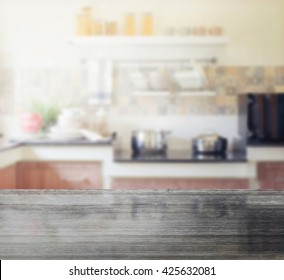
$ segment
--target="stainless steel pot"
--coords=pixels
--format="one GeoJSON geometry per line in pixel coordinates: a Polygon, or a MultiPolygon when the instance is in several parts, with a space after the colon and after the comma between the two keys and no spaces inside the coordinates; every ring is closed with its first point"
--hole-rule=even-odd
{"type": "Polygon", "coordinates": [[[203,154],[225,154],[227,149],[227,139],[215,133],[211,133],[213,134],[207,134],[201,135],[193,139],[192,144],[194,153],[203,154]]]}
{"type": "Polygon", "coordinates": [[[167,147],[167,135],[171,132],[167,131],[141,130],[139,131],[133,131],[132,134],[131,144],[133,153],[135,154],[154,153],[166,153],[167,147]]]}

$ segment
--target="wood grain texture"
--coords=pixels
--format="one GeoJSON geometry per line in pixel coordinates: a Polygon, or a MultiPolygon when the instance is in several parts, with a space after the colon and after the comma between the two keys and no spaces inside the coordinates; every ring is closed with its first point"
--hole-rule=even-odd
{"type": "Polygon", "coordinates": [[[284,192],[268,191],[211,191],[145,190],[141,191],[95,190],[66,191],[62,190],[0,190],[0,259],[284,259],[284,192]]]}
{"type": "Polygon", "coordinates": [[[284,162],[260,162],[262,163],[258,163],[257,168],[258,177],[260,184],[260,188],[263,189],[280,190],[284,190],[284,162]]]}
{"type": "Polygon", "coordinates": [[[20,162],[18,165],[18,188],[21,189],[100,189],[102,185],[102,164],[99,162],[20,162]]]}
{"type": "Polygon", "coordinates": [[[17,170],[16,163],[15,165],[9,166],[0,170],[0,189],[14,189],[17,187],[16,174],[17,170]]]}

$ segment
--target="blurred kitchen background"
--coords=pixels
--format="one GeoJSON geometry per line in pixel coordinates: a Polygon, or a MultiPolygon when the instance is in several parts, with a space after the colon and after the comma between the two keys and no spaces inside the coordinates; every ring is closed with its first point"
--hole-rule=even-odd
{"type": "Polygon", "coordinates": [[[88,129],[96,130],[96,122],[98,118],[104,118],[104,129],[110,132],[116,132],[124,137],[119,137],[118,146],[129,147],[130,132],[134,129],[166,129],[172,132],[169,142],[169,148],[182,149],[189,146],[188,141],[199,134],[212,129],[228,139],[230,143],[238,142],[238,113],[237,98],[239,94],[251,92],[284,92],[284,0],[269,1],[265,0],[169,0],[89,0],[0,0],[0,130],[8,139],[21,135],[21,117],[24,113],[33,111],[35,107],[46,106],[60,111],[68,107],[79,107],[85,112],[88,129]],[[97,25],[90,34],[84,34],[81,18],[90,15],[97,25]],[[141,19],[150,15],[150,29],[145,34],[141,34],[141,19]],[[186,37],[209,38],[202,43],[187,43],[182,38],[186,37]],[[125,34],[132,18],[136,22],[134,34],[125,34]],[[151,36],[154,40],[146,44],[140,41],[142,35],[151,36]],[[94,38],[110,36],[110,41],[96,43],[94,38]],[[132,40],[125,42],[121,41],[121,35],[127,35],[132,40]],[[192,77],[191,84],[184,84],[183,76],[188,82],[192,77]],[[105,30],[108,23],[110,30],[105,30]],[[161,37],[174,39],[165,40],[161,37]]]}

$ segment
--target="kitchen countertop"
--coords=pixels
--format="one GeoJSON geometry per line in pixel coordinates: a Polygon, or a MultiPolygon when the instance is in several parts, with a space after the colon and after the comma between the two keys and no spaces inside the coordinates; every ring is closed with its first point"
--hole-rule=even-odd
{"type": "Polygon", "coordinates": [[[17,147],[22,146],[18,143],[0,142],[0,153],[5,151],[13,149],[17,147]]]}
{"type": "Polygon", "coordinates": [[[137,191],[130,191],[100,190],[95,191],[29,190],[24,191],[14,190],[0,190],[0,259],[146,259],[284,259],[284,191],[179,191],[175,190],[137,191]]]}
{"type": "Polygon", "coordinates": [[[114,145],[112,140],[106,141],[90,141],[85,139],[73,140],[60,140],[36,139],[34,140],[16,140],[4,141],[0,141],[0,152],[9,150],[17,147],[26,146],[77,146],[110,146],[114,145]]]}
{"type": "Polygon", "coordinates": [[[54,144],[48,145],[41,144],[37,145],[32,144],[26,145],[20,145],[15,148],[2,153],[0,157],[0,169],[12,166],[16,163],[21,161],[40,162],[100,162],[102,165],[103,189],[111,189],[112,183],[113,178],[166,178],[220,178],[253,179],[256,175],[256,165],[246,161],[245,156],[240,154],[238,158],[236,156],[231,158],[211,159],[196,160],[186,156],[187,152],[181,151],[177,153],[169,160],[164,158],[153,161],[153,159],[141,161],[137,164],[128,158],[124,161],[116,161],[115,156],[116,152],[115,145],[99,145],[95,144],[87,145],[82,144],[72,145],[66,143],[55,145],[54,144]]]}
{"type": "Polygon", "coordinates": [[[58,145],[62,146],[66,145],[83,146],[101,145],[104,146],[104,145],[111,146],[114,142],[111,140],[91,141],[86,139],[70,140],[62,140],[44,139],[36,139],[32,140],[23,140],[19,141],[15,140],[10,142],[13,143],[20,145],[27,146],[45,145],[43,146],[58,146],[58,145]]]}
{"type": "Polygon", "coordinates": [[[234,152],[236,153],[231,152],[224,155],[195,155],[190,151],[183,150],[179,151],[169,151],[165,154],[150,154],[134,156],[130,150],[119,150],[114,152],[114,161],[118,163],[156,163],[154,162],[161,163],[238,163],[247,162],[246,152],[234,152]]]}
{"type": "Polygon", "coordinates": [[[284,147],[284,142],[250,142],[246,145],[249,147],[284,147]]]}
{"type": "Polygon", "coordinates": [[[192,156],[190,150],[177,151],[169,150],[167,156],[147,156],[135,158],[131,157],[131,151],[119,151],[115,149],[117,145],[115,142],[103,143],[83,141],[67,141],[33,142],[29,141],[24,143],[6,143],[0,145],[0,169],[12,166],[17,162],[26,161],[41,161],[100,162],[102,163],[103,189],[110,189],[113,178],[200,178],[244,179],[249,180],[250,188],[254,189],[258,189],[257,170],[258,162],[283,162],[284,156],[284,151],[283,147],[254,147],[248,146],[247,153],[229,153],[226,158],[220,157],[208,157],[200,158],[192,156]]]}

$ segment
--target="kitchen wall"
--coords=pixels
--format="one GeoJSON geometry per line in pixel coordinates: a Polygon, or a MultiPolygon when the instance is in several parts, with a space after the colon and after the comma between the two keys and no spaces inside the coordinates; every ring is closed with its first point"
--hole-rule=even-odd
{"type": "Polygon", "coordinates": [[[201,26],[221,25],[230,39],[230,43],[227,49],[224,62],[228,65],[274,65],[283,64],[284,60],[283,54],[284,38],[283,28],[284,20],[282,15],[284,4],[283,0],[273,0],[273,2],[266,0],[150,0],[143,1],[137,0],[91,0],[87,1],[81,0],[0,0],[1,9],[0,14],[0,29],[1,47],[2,59],[9,64],[30,66],[35,65],[43,65],[47,66],[58,65],[66,66],[75,60],[74,51],[68,44],[68,39],[74,34],[75,24],[75,16],[79,11],[80,7],[86,4],[93,6],[95,16],[104,19],[116,19],[121,22],[124,14],[130,11],[139,14],[145,11],[151,11],[155,18],[156,32],[160,34],[168,27],[201,26]]]}
{"type": "MultiPolygon", "coordinates": [[[[229,39],[229,43],[223,51],[218,65],[204,67],[209,80],[209,87],[217,91],[217,97],[182,97],[175,95],[168,97],[146,96],[142,97],[134,96],[130,85],[121,69],[115,68],[115,91],[113,95],[113,104],[107,109],[110,129],[118,130],[126,136],[133,128],[166,128],[172,130],[176,142],[181,147],[189,143],[178,140],[184,138],[188,139],[208,128],[213,128],[231,139],[237,137],[237,94],[248,91],[284,91],[284,18],[282,14],[284,7],[284,0],[269,1],[265,0],[155,0],[148,1],[130,0],[88,0],[0,0],[0,110],[2,125],[9,134],[15,134],[18,129],[17,117],[28,106],[32,97],[43,97],[49,100],[57,100],[65,104],[70,103],[84,105],[89,110],[91,119],[95,109],[87,104],[86,74],[81,55],[67,41],[74,35],[75,25],[75,16],[83,5],[92,5],[95,15],[102,18],[121,20],[124,14],[130,11],[139,14],[145,11],[151,11],[155,18],[156,33],[162,34],[167,27],[200,26],[221,25],[229,39]]],[[[126,139],[122,145],[129,145],[126,139]]]]}

